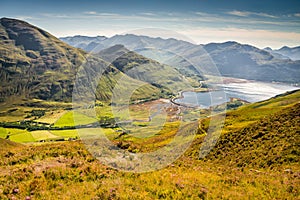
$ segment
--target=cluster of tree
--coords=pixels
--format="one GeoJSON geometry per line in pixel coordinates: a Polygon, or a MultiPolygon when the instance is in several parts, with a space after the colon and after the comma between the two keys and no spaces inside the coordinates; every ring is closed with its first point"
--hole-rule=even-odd
{"type": "Polygon", "coordinates": [[[93,128],[97,127],[114,128],[118,127],[116,123],[116,120],[117,119],[105,116],[99,119],[99,121],[93,123],[82,125],[67,126],[59,127],[53,126],[53,124],[38,122],[32,120],[28,120],[13,122],[0,122],[0,127],[9,128],[25,129],[29,131],[44,130],[66,130],[82,128],[93,128]]]}

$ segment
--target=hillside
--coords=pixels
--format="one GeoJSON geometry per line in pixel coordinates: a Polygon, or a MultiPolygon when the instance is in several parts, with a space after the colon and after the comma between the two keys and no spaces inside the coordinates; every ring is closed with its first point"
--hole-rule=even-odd
{"type": "Polygon", "coordinates": [[[16,148],[24,146],[22,144],[14,142],[0,138],[0,153],[3,153],[3,151],[7,151],[7,150],[16,148]]]}
{"type": "Polygon", "coordinates": [[[291,83],[300,83],[299,71],[300,61],[295,61],[281,57],[275,56],[265,50],[262,50],[250,45],[242,44],[236,42],[214,43],[203,45],[197,45],[187,42],[170,38],[171,39],[154,38],[129,34],[125,35],[117,35],[98,42],[98,46],[94,51],[99,51],[104,48],[119,44],[123,45],[129,49],[168,65],[177,66],[183,65],[191,69],[195,68],[198,74],[209,74],[218,75],[218,73],[213,67],[215,64],[221,75],[225,76],[263,81],[269,82],[273,81],[291,83]],[[174,61],[174,56],[177,57],[174,61]]]}
{"type": "MultiPolygon", "coordinates": [[[[288,165],[296,165],[299,161],[299,140],[300,142],[299,127],[300,120],[299,116],[300,106],[299,102],[300,96],[300,90],[288,92],[265,101],[245,105],[235,110],[227,112],[224,126],[221,136],[213,149],[204,160],[215,163],[224,164],[235,167],[245,167],[264,168],[288,165]]],[[[194,150],[200,148],[199,145],[202,144],[202,137],[194,141],[194,145],[188,154],[194,157],[199,157],[199,153],[194,150]]],[[[207,130],[209,122],[209,118],[201,120],[200,124],[199,133],[202,134],[207,130]]]]}
{"type": "Polygon", "coordinates": [[[217,66],[221,74],[225,76],[229,76],[248,79],[253,79],[261,81],[274,81],[291,83],[295,83],[299,82],[300,78],[299,71],[300,61],[293,61],[289,59],[280,59],[275,57],[268,52],[249,45],[245,45],[234,42],[227,42],[219,44],[213,43],[205,45],[204,48],[210,55],[217,66]]]}
{"type": "MultiPolygon", "coordinates": [[[[159,98],[161,94],[159,89],[154,86],[127,76],[113,66],[99,58],[88,55],[82,50],[69,46],[45,31],[29,24],[23,21],[6,18],[1,18],[0,23],[0,75],[1,81],[0,96],[1,102],[14,96],[19,96],[20,98],[31,99],[33,98],[45,100],[66,101],[71,101],[76,73],[78,79],[86,80],[86,75],[96,78],[92,75],[103,74],[102,79],[94,83],[100,87],[92,88],[95,89],[96,98],[100,100],[106,100],[110,98],[113,89],[119,78],[123,77],[123,87],[131,87],[140,86],[132,97],[133,99],[159,98]],[[86,74],[82,71],[78,71],[79,69],[83,70],[83,66],[91,74],[86,74]],[[90,62],[86,63],[87,59],[90,62]]],[[[86,81],[81,81],[80,89],[87,88],[91,88],[91,83],[86,81]]]]}
{"type": "Polygon", "coordinates": [[[228,133],[221,137],[216,146],[205,159],[221,163],[231,165],[242,167],[266,167],[293,164],[299,163],[300,147],[300,134],[299,136],[300,119],[299,115],[300,109],[300,104],[298,103],[291,107],[267,117],[264,117],[254,124],[247,126],[241,130],[228,133]]]}
{"type": "Polygon", "coordinates": [[[0,72],[1,82],[0,97],[4,98],[11,95],[16,95],[25,96],[29,98],[33,98],[61,100],[69,99],[71,92],[71,81],[76,72],[76,67],[80,65],[84,59],[85,53],[62,42],[48,33],[23,21],[5,18],[0,18],[0,44],[0,72]]]}
{"type": "MultiPolygon", "coordinates": [[[[83,199],[227,199],[297,199],[299,195],[299,114],[299,99],[300,91],[293,91],[265,101],[247,105],[228,113],[224,129],[227,130],[218,142],[216,146],[205,159],[199,160],[199,145],[203,140],[203,135],[198,135],[189,150],[170,166],[157,171],[145,173],[136,173],[124,172],[105,166],[89,154],[82,142],[61,142],[36,145],[23,145],[18,148],[8,148],[0,154],[0,199],[40,199],[45,198],[54,199],[75,199],[79,197],[83,199]]],[[[165,141],[173,136],[168,133],[161,133],[161,135],[151,137],[147,139],[141,139],[146,143],[140,143],[135,140],[136,144],[130,144],[133,148],[145,147],[152,148],[161,143],[154,137],[159,137],[165,141]]]]}
{"type": "Polygon", "coordinates": [[[197,81],[187,77],[186,74],[179,70],[177,70],[172,67],[168,65],[162,64],[154,60],[145,57],[132,51],[130,51],[121,45],[116,45],[109,48],[103,50],[96,54],[96,55],[109,62],[119,70],[131,77],[151,84],[164,89],[174,94],[182,90],[187,89],[191,89],[194,87],[199,87],[199,80],[203,80],[203,77],[199,76],[197,81]]]}

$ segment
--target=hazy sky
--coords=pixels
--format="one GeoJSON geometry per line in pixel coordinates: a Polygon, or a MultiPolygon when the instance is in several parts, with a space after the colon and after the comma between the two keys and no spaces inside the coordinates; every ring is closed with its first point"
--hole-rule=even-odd
{"type": "Polygon", "coordinates": [[[0,0],[1,17],[8,17],[22,19],[44,29],[58,37],[62,36],[83,35],[87,35],[91,36],[100,35],[110,36],[142,28],[160,28],[175,31],[188,37],[197,43],[222,42],[230,40],[251,44],[260,47],[264,47],[269,46],[273,48],[279,48],[285,45],[290,46],[300,46],[300,0],[287,0],[283,1],[269,0],[186,0],[179,1],[171,0],[122,0],[96,1],[92,0],[88,1],[64,0],[57,1],[37,0],[0,0]]]}

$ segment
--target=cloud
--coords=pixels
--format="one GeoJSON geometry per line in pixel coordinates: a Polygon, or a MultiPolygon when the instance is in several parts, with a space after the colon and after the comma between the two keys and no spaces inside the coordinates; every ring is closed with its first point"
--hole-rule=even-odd
{"type": "Polygon", "coordinates": [[[257,16],[271,18],[279,18],[276,16],[265,13],[247,12],[249,11],[239,11],[235,10],[233,11],[226,12],[226,14],[237,16],[242,17],[257,16]]]}
{"type": "Polygon", "coordinates": [[[300,17],[300,13],[295,13],[294,16],[299,17],[300,17]]]}
{"type": "Polygon", "coordinates": [[[204,17],[208,17],[213,16],[212,14],[203,12],[195,12],[196,15],[204,17]]]}
{"type": "Polygon", "coordinates": [[[231,12],[227,12],[227,14],[238,16],[242,17],[246,17],[250,15],[249,12],[235,11],[229,11],[231,12]]]}
{"type": "Polygon", "coordinates": [[[94,11],[86,11],[88,12],[84,12],[84,14],[92,15],[96,15],[98,13],[94,11]]]}
{"type": "Polygon", "coordinates": [[[59,18],[68,19],[73,17],[68,15],[63,14],[53,13],[41,13],[40,15],[47,18],[59,18]]]}
{"type": "Polygon", "coordinates": [[[255,15],[263,17],[275,18],[279,18],[276,16],[265,13],[252,13],[250,14],[255,15]]]}
{"type": "Polygon", "coordinates": [[[181,33],[191,38],[198,43],[204,44],[212,42],[238,41],[237,42],[249,44],[262,48],[269,46],[273,48],[279,48],[286,45],[291,46],[295,46],[299,45],[300,41],[300,33],[292,32],[275,31],[267,30],[242,29],[240,28],[224,28],[220,29],[214,28],[198,28],[194,29],[186,29],[183,31],[178,31],[181,33]]]}
{"type": "Polygon", "coordinates": [[[158,15],[150,12],[144,12],[139,14],[142,14],[140,15],[152,16],[156,16],[158,15]]]}
{"type": "Polygon", "coordinates": [[[115,13],[101,13],[93,11],[89,11],[82,13],[86,15],[99,16],[119,16],[119,14],[115,13]]]}
{"type": "Polygon", "coordinates": [[[37,18],[30,16],[16,16],[15,18],[22,20],[36,20],[37,18]]]}

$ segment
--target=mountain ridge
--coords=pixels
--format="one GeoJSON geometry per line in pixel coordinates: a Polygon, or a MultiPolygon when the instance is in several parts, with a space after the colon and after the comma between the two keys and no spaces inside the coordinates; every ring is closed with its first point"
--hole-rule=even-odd
{"type": "MultiPolygon", "coordinates": [[[[18,96],[29,99],[36,98],[44,100],[67,101],[71,101],[75,78],[85,74],[78,74],[78,70],[83,67],[88,67],[88,71],[94,75],[98,73],[106,71],[99,82],[101,86],[97,88],[90,88],[96,90],[95,96],[102,100],[106,100],[110,98],[113,88],[119,77],[123,77],[124,83],[127,87],[135,85],[143,85],[142,88],[137,89],[135,98],[140,99],[153,96],[159,97],[160,89],[150,84],[129,77],[121,72],[113,66],[100,58],[88,54],[84,51],[73,47],[61,41],[49,33],[24,21],[7,18],[1,18],[0,21],[0,76],[1,80],[0,97],[1,101],[5,101],[5,99],[11,96],[18,96]]],[[[83,81],[80,86],[82,88],[89,88],[91,83],[84,79],[86,77],[81,77],[83,81]]]]}
{"type": "MultiPolygon", "coordinates": [[[[213,74],[217,75],[218,73],[211,71],[211,66],[216,65],[217,68],[221,75],[225,76],[271,82],[299,83],[300,78],[299,74],[300,68],[300,61],[295,61],[285,58],[284,56],[278,57],[267,51],[247,44],[242,44],[232,41],[221,43],[211,43],[204,45],[196,45],[182,40],[170,39],[154,38],[146,36],[139,36],[131,34],[124,35],[116,35],[110,38],[104,40],[92,51],[95,52],[99,51],[104,47],[112,46],[120,43],[129,49],[140,53],[146,48],[153,48],[157,50],[162,50],[172,52],[181,56],[192,62],[192,65],[196,66],[201,72],[208,74],[213,74]]],[[[179,65],[180,60],[176,63],[170,63],[171,57],[159,60],[157,55],[153,57],[150,57],[166,64],[179,65]]],[[[143,52],[142,54],[149,57],[150,54],[143,52]]]]}

